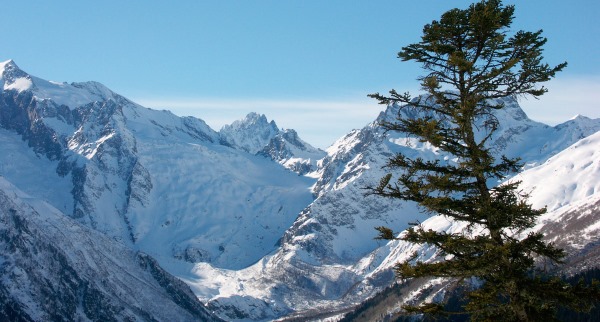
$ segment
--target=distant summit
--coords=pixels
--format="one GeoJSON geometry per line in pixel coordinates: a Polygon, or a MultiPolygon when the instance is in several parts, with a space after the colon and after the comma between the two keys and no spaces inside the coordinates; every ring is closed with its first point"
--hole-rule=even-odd
{"type": "Polygon", "coordinates": [[[30,89],[33,85],[31,77],[21,70],[12,59],[1,63],[0,64],[0,80],[3,84],[2,89],[5,90],[14,90],[18,92],[21,92],[25,90],[30,89]]]}
{"type": "Polygon", "coordinates": [[[268,122],[265,115],[251,112],[244,119],[235,121],[228,125],[224,125],[219,132],[221,137],[221,141],[225,144],[252,154],[255,154],[263,149],[270,141],[274,137],[280,132],[275,122],[275,121],[268,122]]]}
{"type": "Polygon", "coordinates": [[[251,112],[244,119],[232,122],[232,124],[223,126],[219,133],[223,144],[245,151],[252,154],[258,154],[269,158],[281,164],[285,167],[300,174],[305,174],[316,170],[317,161],[326,156],[325,152],[312,146],[300,139],[296,131],[289,129],[279,129],[274,121],[268,122],[266,116],[251,112]]]}

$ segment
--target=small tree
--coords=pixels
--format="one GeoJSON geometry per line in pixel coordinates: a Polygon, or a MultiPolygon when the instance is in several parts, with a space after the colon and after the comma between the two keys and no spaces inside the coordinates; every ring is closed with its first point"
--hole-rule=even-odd
{"type": "MultiPolygon", "coordinates": [[[[521,166],[519,159],[497,158],[487,145],[499,124],[493,111],[504,108],[501,98],[531,95],[536,98],[548,91],[538,84],[549,80],[565,67],[566,63],[552,67],[542,61],[542,48],[546,41],[541,35],[542,31],[532,32],[518,31],[512,34],[509,29],[513,19],[514,6],[502,6],[501,0],[488,0],[473,4],[466,10],[453,9],[443,14],[441,19],[425,26],[421,42],[403,47],[398,56],[401,60],[421,63],[426,74],[418,79],[426,94],[416,98],[391,90],[388,95],[370,94],[382,104],[398,104],[400,108],[418,110],[417,117],[410,119],[399,117],[396,121],[381,124],[388,130],[404,132],[457,157],[455,162],[431,161],[418,158],[412,159],[400,154],[390,159],[387,166],[399,170],[394,183],[391,174],[384,177],[372,192],[382,196],[417,202],[421,208],[432,214],[439,214],[468,224],[465,233],[452,233],[426,230],[420,225],[413,225],[399,238],[412,243],[434,245],[439,251],[439,257],[450,259],[429,263],[407,261],[396,265],[397,275],[402,278],[427,277],[446,277],[462,280],[474,277],[482,282],[482,286],[469,293],[465,310],[474,319],[513,321],[541,320],[553,317],[558,306],[563,305],[586,310],[599,296],[598,284],[588,287],[582,283],[572,286],[557,279],[535,274],[535,258],[545,258],[558,264],[565,255],[563,251],[544,241],[542,232],[525,233],[546,210],[532,208],[518,189],[519,181],[496,186],[490,184],[518,171],[521,166]]],[[[415,307],[406,307],[407,311],[430,313],[443,311],[443,305],[430,303],[415,307]]],[[[378,227],[380,239],[397,239],[388,227],[378,227]]]]}

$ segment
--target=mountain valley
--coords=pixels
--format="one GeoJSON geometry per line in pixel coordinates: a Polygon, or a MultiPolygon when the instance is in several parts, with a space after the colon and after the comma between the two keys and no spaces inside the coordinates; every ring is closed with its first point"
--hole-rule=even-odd
{"type": "MultiPolygon", "coordinates": [[[[452,163],[453,155],[445,155],[426,142],[420,142],[402,133],[386,132],[379,124],[409,112],[391,104],[372,122],[343,136],[324,151],[310,146],[293,129],[281,129],[264,115],[253,113],[215,132],[203,120],[145,108],[95,82],[69,84],[42,80],[23,71],[12,61],[0,63],[0,229],[2,233],[0,316],[19,316],[22,320],[59,319],[211,320],[267,321],[288,317],[310,319],[330,311],[332,316],[346,311],[394,283],[393,264],[417,252],[422,260],[434,260],[435,251],[396,241],[375,241],[375,226],[387,226],[401,232],[412,221],[433,229],[459,232],[464,226],[441,217],[424,214],[415,205],[366,194],[387,172],[386,161],[396,153],[452,163]],[[34,297],[34,292],[56,300],[47,305],[34,297]],[[143,303],[162,303],[157,308],[143,303]]],[[[501,125],[489,145],[500,155],[523,158],[525,169],[508,180],[520,180],[534,207],[549,207],[534,230],[544,231],[549,239],[568,250],[570,257],[562,271],[574,274],[597,266],[600,195],[600,120],[579,116],[553,127],[529,119],[515,99],[504,99],[505,108],[495,114],[501,125]]],[[[429,281],[427,286],[439,286],[437,293],[444,293],[443,281],[429,281]]],[[[418,299],[416,290],[402,301],[418,299]]]]}

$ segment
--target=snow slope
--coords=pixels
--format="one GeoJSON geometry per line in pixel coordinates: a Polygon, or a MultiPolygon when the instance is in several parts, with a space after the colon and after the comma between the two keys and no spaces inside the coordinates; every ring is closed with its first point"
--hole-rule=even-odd
{"type": "Polygon", "coordinates": [[[523,191],[531,194],[530,201],[535,208],[547,207],[550,212],[558,210],[562,207],[574,204],[574,202],[586,200],[600,192],[600,134],[598,132],[580,140],[563,151],[549,159],[542,166],[530,169],[518,175],[513,179],[524,181],[520,186],[523,191]]]}

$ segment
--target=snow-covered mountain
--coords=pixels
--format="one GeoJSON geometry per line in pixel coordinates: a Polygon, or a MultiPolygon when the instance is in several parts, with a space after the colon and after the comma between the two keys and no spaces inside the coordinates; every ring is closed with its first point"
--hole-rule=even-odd
{"type": "Polygon", "coordinates": [[[45,202],[24,193],[0,176],[0,277],[0,319],[7,321],[112,321],[122,320],[215,321],[221,320],[210,313],[197,299],[187,285],[166,272],[148,255],[134,251],[105,235],[82,226],[45,202]]]}
{"type": "MultiPolygon", "coordinates": [[[[567,256],[564,264],[557,268],[560,274],[573,275],[598,266],[600,258],[600,245],[598,238],[600,231],[600,151],[600,131],[580,140],[538,166],[524,171],[510,179],[521,181],[520,187],[523,192],[530,194],[529,201],[534,208],[547,207],[548,212],[540,217],[536,226],[530,230],[544,232],[546,240],[566,250],[567,256]]],[[[400,241],[392,241],[371,254],[368,264],[372,268],[365,276],[366,281],[387,275],[395,263],[406,260],[415,252],[420,253],[418,260],[427,261],[436,259],[436,252],[429,248],[400,241]]],[[[400,303],[395,303],[387,308],[389,313],[397,312],[402,304],[414,301],[429,301],[442,299],[449,284],[443,279],[432,279],[405,285],[404,296],[400,299],[400,303]]],[[[422,223],[424,229],[430,229],[452,233],[458,233],[465,229],[465,225],[450,221],[444,216],[433,216],[422,223]]]]}
{"type": "Polygon", "coordinates": [[[535,207],[547,207],[548,213],[541,217],[538,224],[534,229],[545,232],[547,238],[567,251],[567,273],[575,273],[587,269],[597,267],[600,257],[600,243],[598,237],[600,233],[600,131],[579,141],[550,159],[543,165],[526,171],[518,175],[513,179],[522,181],[521,188],[532,195],[529,200],[535,207]]]}
{"type": "MultiPolygon", "coordinates": [[[[252,113],[216,132],[200,119],[144,108],[94,82],[68,84],[46,81],[26,73],[9,61],[0,64],[0,175],[17,189],[46,205],[62,220],[115,243],[150,262],[154,258],[164,269],[187,283],[198,298],[225,320],[270,320],[292,314],[305,317],[317,312],[347,308],[364,300],[395,280],[390,268],[411,250],[419,250],[424,257],[433,256],[433,252],[408,245],[375,241],[376,232],[373,227],[385,225],[399,231],[415,220],[439,229],[460,229],[459,225],[440,218],[430,218],[419,212],[415,205],[367,195],[365,187],[376,185],[387,170],[382,167],[394,153],[452,161],[453,156],[443,154],[431,146],[400,133],[385,132],[378,124],[412,112],[391,105],[372,123],[341,138],[324,152],[302,141],[294,130],[281,130],[263,115],[252,113]]],[[[506,108],[496,114],[501,126],[490,143],[497,153],[524,158],[528,171],[546,171],[557,154],[576,142],[593,150],[599,143],[594,139],[585,140],[600,129],[600,121],[579,117],[553,127],[530,120],[514,100],[505,99],[506,108]]],[[[554,200],[563,208],[596,195],[598,189],[590,183],[564,186],[560,199],[547,189],[541,189],[543,180],[523,179],[523,186],[532,191],[533,200],[554,200]]],[[[563,172],[572,179],[593,167],[595,154],[582,153],[563,172]]],[[[574,230],[559,223],[567,216],[550,216],[545,223],[562,236],[562,229],[574,230]]],[[[585,202],[581,208],[570,208],[574,218],[582,217],[580,210],[589,209],[592,218],[597,205],[585,202]]],[[[593,218],[581,223],[583,229],[595,229],[593,218]]]]}
{"type": "Polygon", "coordinates": [[[60,210],[81,222],[124,243],[158,257],[175,258],[190,262],[207,261],[219,267],[240,268],[249,265],[275,249],[277,241],[303,208],[313,200],[309,187],[314,179],[301,177],[266,158],[220,145],[220,136],[202,121],[193,117],[180,118],[169,112],[146,109],[112,92],[96,82],[66,84],[46,81],[26,74],[11,61],[2,64],[0,122],[5,153],[0,155],[2,175],[28,193],[43,198],[60,210]]]}
{"type": "MultiPolygon", "coordinates": [[[[396,261],[418,249],[425,256],[432,256],[432,251],[381,243],[373,239],[376,233],[373,227],[385,225],[400,231],[413,221],[425,222],[429,219],[412,204],[366,195],[365,187],[376,185],[386,172],[383,167],[390,156],[399,152],[415,157],[452,160],[452,155],[443,155],[429,144],[420,142],[401,133],[386,133],[378,124],[382,121],[392,121],[400,113],[412,113],[391,105],[376,121],[359,130],[353,131],[333,144],[328,150],[328,155],[319,162],[318,179],[313,189],[318,198],[305,209],[286,233],[277,252],[251,267],[237,272],[228,272],[204,270],[191,285],[201,297],[223,313],[248,308],[247,316],[257,319],[263,319],[277,313],[269,311],[274,307],[283,312],[305,311],[305,316],[324,310],[334,310],[365,299],[383,286],[389,285],[394,279],[391,268],[396,261]],[[196,288],[203,279],[215,280],[214,289],[220,289],[219,294],[196,288]],[[229,289],[222,274],[235,277],[244,287],[240,289],[229,289]],[[268,307],[258,315],[257,307],[268,307]],[[274,303],[269,307],[264,303],[274,303]]],[[[522,157],[528,169],[540,164],[576,141],[600,130],[600,121],[579,117],[553,127],[530,120],[514,100],[505,99],[505,108],[496,114],[501,125],[490,144],[498,154],[522,157]]],[[[440,229],[460,229],[461,226],[442,218],[429,222],[440,229]]]]}
{"type": "Polygon", "coordinates": [[[223,126],[219,132],[221,143],[254,154],[265,156],[291,170],[302,175],[316,170],[317,161],[321,159],[325,156],[325,152],[312,146],[300,139],[296,131],[292,129],[279,129],[274,121],[268,122],[266,116],[251,112],[242,120],[234,121],[232,124],[223,126]]]}
{"type": "MultiPolygon", "coordinates": [[[[321,161],[318,180],[313,189],[320,196],[303,213],[286,234],[287,245],[294,245],[296,240],[303,245],[309,244],[311,249],[319,248],[318,252],[310,252],[310,256],[319,263],[333,262],[347,264],[354,263],[376,247],[377,242],[368,240],[367,236],[373,236],[372,227],[383,225],[400,230],[407,226],[407,222],[422,221],[427,217],[418,211],[413,205],[372,196],[365,196],[365,187],[376,185],[388,170],[383,168],[390,156],[400,152],[411,157],[421,157],[425,159],[452,159],[453,155],[444,155],[428,143],[424,143],[400,133],[386,133],[378,124],[384,121],[392,121],[400,113],[410,113],[410,111],[401,111],[395,106],[391,106],[372,123],[360,130],[352,132],[332,145],[328,150],[328,156],[321,161]]],[[[554,154],[564,149],[577,140],[600,130],[600,120],[592,120],[580,118],[574,119],[555,127],[551,127],[528,119],[514,100],[505,100],[506,108],[496,113],[501,125],[490,144],[498,154],[512,157],[521,156],[528,167],[541,163],[554,154]]]]}

